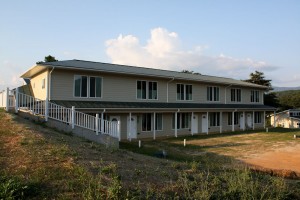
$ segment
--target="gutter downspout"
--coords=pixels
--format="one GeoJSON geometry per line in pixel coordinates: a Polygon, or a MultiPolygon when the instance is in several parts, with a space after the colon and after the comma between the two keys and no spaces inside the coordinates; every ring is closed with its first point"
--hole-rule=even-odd
{"type": "Polygon", "coordinates": [[[227,88],[233,85],[231,84],[226,87],[225,88],[225,104],[227,104],[227,88]]]}
{"type": "Polygon", "coordinates": [[[169,83],[173,81],[174,81],[175,78],[173,77],[172,79],[167,82],[167,104],[169,101],[169,83]]]}
{"type": "Polygon", "coordinates": [[[51,79],[52,81],[51,75],[55,68],[56,67],[52,67],[52,69],[49,74],[48,79],[49,77],[48,84],[48,99],[50,102],[51,98],[51,79]]]}

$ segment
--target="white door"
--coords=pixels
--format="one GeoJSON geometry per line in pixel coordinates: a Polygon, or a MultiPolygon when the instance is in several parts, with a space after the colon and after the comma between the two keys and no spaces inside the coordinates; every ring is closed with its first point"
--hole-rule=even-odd
{"type": "Polygon", "coordinates": [[[192,129],[191,127],[192,134],[197,134],[198,132],[198,115],[196,114],[193,115],[192,124],[192,129]]]}
{"type": "Polygon", "coordinates": [[[137,137],[137,116],[133,115],[131,117],[131,121],[129,120],[129,116],[127,116],[127,138],[130,139],[136,139],[137,137]],[[131,127],[131,131],[130,129],[131,127]]]}
{"type": "Polygon", "coordinates": [[[207,116],[208,115],[204,114],[202,116],[202,133],[206,133],[208,129],[207,124],[207,119],[208,121],[207,116]]]}
{"type": "Polygon", "coordinates": [[[245,128],[245,124],[244,115],[242,112],[240,115],[240,121],[239,119],[240,123],[240,127],[243,131],[245,128]]]}
{"type": "Polygon", "coordinates": [[[119,135],[120,131],[120,116],[110,116],[110,121],[115,122],[119,124],[117,132],[119,135]]]}
{"type": "Polygon", "coordinates": [[[247,125],[250,129],[253,125],[252,122],[253,124],[252,116],[249,112],[247,115],[247,125]]]}

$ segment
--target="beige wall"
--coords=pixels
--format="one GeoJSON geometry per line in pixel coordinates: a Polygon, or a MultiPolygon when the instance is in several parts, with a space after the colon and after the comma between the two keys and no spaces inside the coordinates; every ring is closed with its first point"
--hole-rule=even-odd
{"type": "MultiPolygon", "coordinates": [[[[163,137],[175,137],[175,131],[172,127],[172,118],[175,113],[163,113],[163,131],[156,131],[156,138],[163,137]]],[[[136,113],[132,112],[131,115],[137,117],[137,139],[146,138],[153,138],[153,127],[151,131],[142,131],[142,113],[136,113]]],[[[121,120],[121,136],[122,140],[127,140],[127,118],[129,115],[129,113],[123,113],[119,114],[113,113],[107,113],[107,119],[109,119],[109,116],[120,116],[121,120]]],[[[228,112],[222,112],[222,132],[224,133],[232,131],[232,126],[228,124],[228,112]]],[[[206,112],[195,112],[194,115],[198,115],[198,133],[195,133],[195,135],[200,134],[206,134],[206,132],[202,132],[202,115],[206,115],[206,112]]],[[[177,129],[177,136],[187,135],[191,135],[191,131],[190,127],[185,129],[177,129]]],[[[220,126],[210,127],[209,125],[209,133],[220,133],[220,126]]],[[[255,123],[255,129],[260,129],[264,127],[264,120],[262,117],[262,123],[255,123]]],[[[242,131],[240,124],[234,126],[234,131],[242,131]]],[[[252,114],[252,112],[244,112],[246,117],[248,113],[252,114]]],[[[153,112],[152,114],[152,127],[153,125],[153,112]]],[[[243,113],[239,112],[239,115],[243,113]]],[[[248,127],[247,129],[253,129],[248,127]]],[[[263,115],[263,112],[260,113],[263,115]]]]}
{"type": "MultiPolygon", "coordinates": [[[[230,101],[230,89],[233,87],[224,86],[216,84],[206,84],[197,82],[185,81],[181,81],[157,78],[152,78],[139,76],[119,75],[115,75],[106,73],[92,72],[70,71],[55,69],[52,73],[52,77],[51,100],[69,100],[92,101],[115,101],[138,102],[165,102],[196,103],[225,103],[225,87],[226,89],[226,103],[228,104],[235,103],[230,101]],[[102,98],[86,98],[74,97],[74,75],[98,76],[103,78],[102,98]],[[142,100],[136,98],[136,88],[137,80],[157,81],[158,85],[158,100],[142,100]],[[193,95],[192,100],[187,101],[177,100],[177,83],[188,84],[193,84],[193,95]],[[207,101],[207,86],[216,86],[220,88],[220,101],[214,102],[207,101]]],[[[251,103],[250,100],[251,88],[241,88],[242,94],[242,101],[237,104],[263,104],[262,98],[263,96],[263,91],[260,92],[261,96],[259,103],[251,103]]]]}
{"type": "Polygon", "coordinates": [[[47,74],[48,76],[48,71],[45,71],[37,75],[33,78],[31,80],[31,85],[34,97],[43,100],[45,100],[47,96],[47,91],[48,79],[47,74]],[[45,86],[46,87],[42,88],[42,82],[44,78],[45,80],[45,86]]]}
{"type": "MultiPolygon", "coordinates": [[[[290,128],[299,128],[300,126],[297,124],[300,123],[300,119],[291,118],[289,117],[289,113],[287,112],[283,112],[281,113],[276,114],[275,118],[276,124],[277,127],[290,128]]],[[[274,116],[272,116],[271,119],[271,123],[273,126],[274,122],[274,116]]]]}

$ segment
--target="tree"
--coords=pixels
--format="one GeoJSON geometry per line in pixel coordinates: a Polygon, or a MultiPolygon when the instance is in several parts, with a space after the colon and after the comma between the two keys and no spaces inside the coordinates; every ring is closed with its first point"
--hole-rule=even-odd
{"type": "Polygon", "coordinates": [[[247,82],[264,86],[268,86],[267,93],[264,94],[264,104],[267,105],[275,107],[279,107],[280,106],[278,98],[276,94],[268,91],[273,90],[271,83],[271,80],[267,79],[266,80],[263,72],[255,71],[255,72],[250,74],[250,78],[243,81],[247,82]]]}
{"type": "Polygon", "coordinates": [[[59,60],[56,60],[54,56],[49,55],[45,57],[44,60],[45,61],[39,61],[35,63],[38,64],[45,62],[56,62],[59,60]]]}
{"type": "Polygon", "coordinates": [[[54,56],[49,55],[45,57],[44,61],[47,62],[55,62],[59,60],[56,60],[54,56]]]}
{"type": "Polygon", "coordinates": [[[200,73],[188,70],[183,70],[180,72],[189,74],[202,75],[200,73]]]}
{"type": "Polygon", "coordinates": [[[251,73],[250,76],[250,78],[246,80],[243,81],[247,82],[252,83],[264,86],[267,86],[268,87],[268,91],[271,90],[273,90],[271,83],[271,80],[265,79],[264,73],[263,72],[255,71],[255,73],[251,73]]]}

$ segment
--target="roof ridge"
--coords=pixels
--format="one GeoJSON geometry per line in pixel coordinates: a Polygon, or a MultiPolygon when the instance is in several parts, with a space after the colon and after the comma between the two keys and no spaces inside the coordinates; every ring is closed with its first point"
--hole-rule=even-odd
{"type": "MultiPolygon", "coordinates": [[[[137,68],[141,68],[145,69],[161,71],[168,72],[178,73],[181,74],[181,73],[186,74],[183,72],[173,70],[169,70],[156,68],[148,67],[139,66],[131,65],[122,64],[112,63],[105,62],[93,61],[83,60],[75,59],[71,59],[73,60],[68,60],[56,61],[58,62],[75,61],[85,62],[94,63],[104,64],[120,66],[129,67],[137,68]]],[[[219,78],[234,80],[241,81],[243,80],[238,80],[233,78],[227,77],[216,76],[212,75],[202,74],[190,74],[192,75],[199,76],[203,76],[219,78]]],[[[244,82],[247,83],[249,82],[244,82]]],[[[249,83],[252,84],[254,83],[249,83]]],[[[52,61],[51,63],[53,63],[52,61]]]]}

